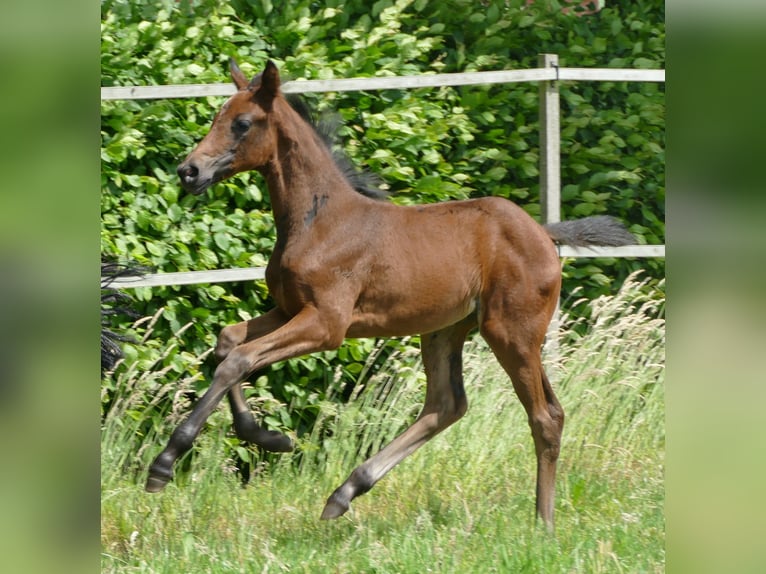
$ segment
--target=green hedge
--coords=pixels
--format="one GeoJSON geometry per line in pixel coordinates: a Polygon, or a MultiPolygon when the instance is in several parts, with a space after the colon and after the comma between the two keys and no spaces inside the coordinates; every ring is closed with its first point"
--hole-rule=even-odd
{"type": "MultiPolygon", "coordinates": [[[[563,14],[557,1],[458,1],[380,0],[374,3],[349,0],[296,0],[283,7],[268,0],[242,0],[226,4],[210,0],[148,2],[102,1],[102,86],[228,82],[227,61],[233,55],[247,75],[258,73],[268,57],[276,61],[284,78],[333,78],[535,68],[539,52],[558,53],[560,66],[585,67],[664,68],[664,5],[661,1],[611,2],[599,13],[585,17],[563,14]]],[[[276,237],[267,194],[259,174],[243,174],[216,186],[200,198],[184,194],[176,181],[175,166],[205,133],[222,98],[101,102],[102,212],[101,248],[104,257],[137,262],[165,272],[265,265],[276,237]]],[[[508,84],[487,86],[306,95],[313,108],[341,113],[344,146],[355,162],[381,175],[400,204],[494,195],[508,197],[539,217],[537,84],[508,84]]],[[[563,219],[607,212],[626,221],[641,243],[664,243],[664,85],[652,83],[600,82],[561,82],[563,219]]],[[[193,376],[198,394],[206,388],[214,364],[183,360],[210,349],[221,326],[257,315],[271,306],[264,283],[248,283],[135,289],[136,309],[146,316],[160,311],[149,342],[126,346],[127,359],[167,368],[164,377],[193,376]],[[179,339],[180,349],[156,363],[165,341],[191,321],[192,325],[179,339]]],[[[250,392],[270,406],[270,425],[297,430],[311,426],[320,402],[349,394],[376,342],[359,340],[346,342],[341,349],[275,365],[259,378],[250,392]]],[[[565,268],[564,299],[578,286],[587,298],[612,291],[629,272],[642,267],[651,277],[664,277],[664,260],[597,260],[571,261],[565,268]]],[[[105,409],[116,379],[104,381],[105,409]]],[[[372,362],[375,369],[385,362],[385,352],[372,362]]]]}

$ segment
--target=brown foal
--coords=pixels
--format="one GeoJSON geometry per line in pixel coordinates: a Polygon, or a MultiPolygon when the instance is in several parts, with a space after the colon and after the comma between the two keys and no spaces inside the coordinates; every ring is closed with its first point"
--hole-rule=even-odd
{"type": "Polygon", "coordinates": [[[290,451],[293,443],[286,435],[259,427],[243,398],[241,382],[252,373],[280,360],[338,347],[346,337],[386,337],[421,334],[421,351],[427,379],[425,404],[417,420],[390,444],[359,466],[327,500],[321,518],[337,518],[348,510],[351,500],[367,491],[400,461],[461,417],[468,409],[462,374],[462,348],[468,334],[477,327],[506,372],[528,416],[537,459],[537,514],[552,529],[554,509],[554,482],[564,415],[541,364],[541,347],[559,296],[561,273],[555,242],[585,245],[618,245],[632,243],[634,238],[613,218],[598,217],[541,226],[514,203],[495,197],[406,207],[370,198],[356,191],[319,135],[282,96],[278,68],[271,62],[249,82],[233,60],[230,73],[238,91],[220,108],[207,135],[177,169],[184,189],[198,195],[217,182],[244,170],[257,170],[266,178],[277,228],[277,242],[266,271],[266,282],[277,307],[262,316],[223,328],[214,352],[219,362],[211,385],[150,467],[146,490],[156,493],[172,478],[172,464],[189,448],[210,414],[228,393],[238,437],[272,451],[290,451]]]}

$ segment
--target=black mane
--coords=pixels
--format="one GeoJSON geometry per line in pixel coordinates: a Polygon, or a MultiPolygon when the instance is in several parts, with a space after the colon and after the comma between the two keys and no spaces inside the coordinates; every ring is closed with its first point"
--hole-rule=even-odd
{"type": "Polygon", "coordinates": [[[292,108],[312,127],[330,152],[337,166],[345,178],[357,192],[371,198],[380,200],[388,198],[388,193],[381,188],[382,180],[375,174],[366,170],[361,170],[353,164],[350,158],[338,143],[337,131],[341,122],[338,114],[323,114],[319,120],[315,121],[311,110],[302,98],[294,95],[288,95],[287,99],[292,108]]]}

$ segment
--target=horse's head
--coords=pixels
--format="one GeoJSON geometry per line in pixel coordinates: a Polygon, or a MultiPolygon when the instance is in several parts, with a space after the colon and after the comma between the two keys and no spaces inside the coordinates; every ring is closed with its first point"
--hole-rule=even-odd
{"type": "Polygon", "coordinates": [[[238,90],[223,106],[214,119],[210,131],[178,167],[177,171],[184,189],[194,194],[201,194],[215,183],[240,172],[262,168],[276,151],[277,137],[272,115],[274,101],[280,91],[280,79],[276,65],[269,60],[264,70],[249,82],[234,60],[230,59],[231,76],[238,90]]]}

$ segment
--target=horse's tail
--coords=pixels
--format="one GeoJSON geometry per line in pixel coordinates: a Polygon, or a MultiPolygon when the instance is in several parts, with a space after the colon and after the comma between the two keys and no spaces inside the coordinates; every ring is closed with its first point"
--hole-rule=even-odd
{"type": "Polygon", "coordinates": [[[565,221],[547,224],[543,226],[555,243],[576,246],[617,246],[633,244],[636,242],[635,238],[620,221],[610,216],[594,216],[581,219],[565,221]]]}
{"type": "Polygon", "coordinates": [[[101,266],[101,365],[102,376],[107,371],[113,369],[118,360],[123,356],[119,342],[131,342],[135,344],[135,340],[127,336],[118,334],[107,328],[108,317],[117,314],[123,314],[136,319],[139,314],[121,304],[130,300],[128,296],[114,288],[112,284],[116,279],[126,276],[140,276],[148,272],[146,268],[135,265],[125,265],[112,262],[102,261],[101,266]]]}

